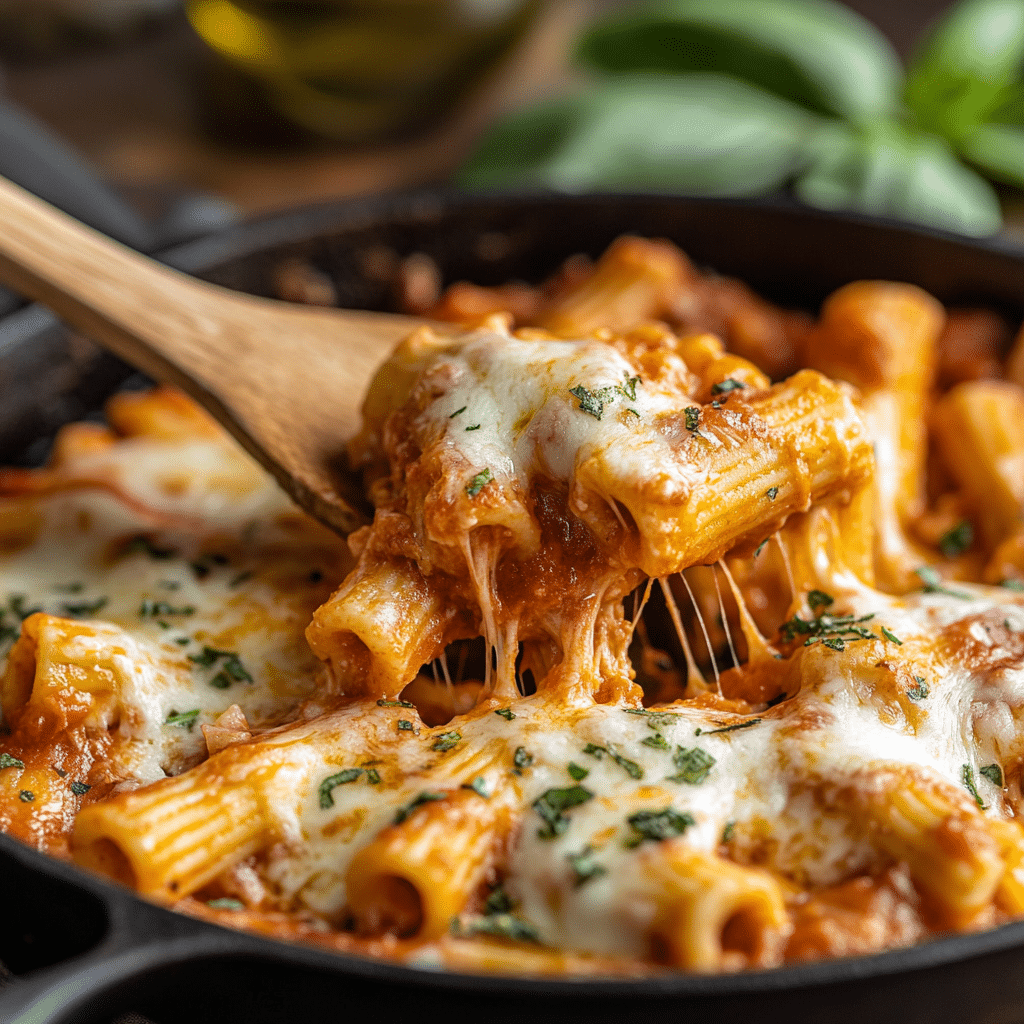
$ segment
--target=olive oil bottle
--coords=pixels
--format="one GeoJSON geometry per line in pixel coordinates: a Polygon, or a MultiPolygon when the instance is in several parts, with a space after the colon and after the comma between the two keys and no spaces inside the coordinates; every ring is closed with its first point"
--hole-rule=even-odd
{"type": "Polygon", "coordinates": [[[292,123],[317,134],[353,143],[428,124],[444,113],[460,95],[480,79],[523,33],[544,0],[186,0],[186,12],[195,30],[225,66],[246,79],[268,106],[292,123]]]}

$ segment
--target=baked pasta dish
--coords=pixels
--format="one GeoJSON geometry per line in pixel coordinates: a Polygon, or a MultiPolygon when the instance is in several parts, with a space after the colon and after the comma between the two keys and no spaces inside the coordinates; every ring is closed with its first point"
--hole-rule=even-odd
{"type": "Polygon", "coordinates": [[[368,523],[344,540],[307,518],[190,402],[169,389],[116,394],[106,421],[64,427],[44,468],[0,471],[1,643],[0,824],[12,837],[130,886],[146,898],[221,924],[415,965],[465,970],[579,975],[733,971],[877,951],[1024,917],[1024,344],[995,313],[948,309],[913,285],[855,282],[828,297],[816,319],[774,307],[737,282],[700,273],[670,243],[622,237],[595,265],[576,258],[541,287],[456,284],[421,311],[458,329],[420,329],[384,360],[365,398],[363,427],[347,448],[368,496],[368,523]]]}

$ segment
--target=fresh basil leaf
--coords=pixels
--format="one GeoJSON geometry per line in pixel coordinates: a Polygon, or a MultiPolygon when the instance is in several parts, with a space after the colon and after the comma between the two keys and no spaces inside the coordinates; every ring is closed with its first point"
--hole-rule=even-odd
{"type": "Polygon", "coordinates": [[[512,115],[493,129],[461,172],[460,183],[471,188],[510,185],[536,185],[571,191],[642,188],[705,195],[753,195],[778,188],[806,164],[805,147],[816,121],[813,114],[735,79],[708,74],[691,74],[674,78],[650,76],[625,77],[593,85],[586,93],[512,115]],[[544,134],[543,144],[533,136],[544,134]]]}
{"type": "Polygon", "coordinates": [[[960,151],[964,158],[978,167],[988,176],[996,180],[1024,188],[1024,127],[1001,124],[984,124],[976,127],[960,141],[960,151]]]}
{"type": "Polygon", "coordinates": [[[736,76],[782,97],[821,112],[856,121],[867,121],[893,113],[898,107],[901,78],[900,62],[891,44],[877,28],[844,5],[823,0],[779,0],[753,5],[747,0],[664,0],[634,5],[596,23],[584,37],[578,51],[581,62],[607,73],[683,73],[701,70],[736,76]]]}

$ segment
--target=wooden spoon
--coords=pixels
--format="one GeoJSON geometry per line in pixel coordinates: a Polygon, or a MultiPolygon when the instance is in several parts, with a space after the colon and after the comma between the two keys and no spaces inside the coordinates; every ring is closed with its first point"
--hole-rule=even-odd
{"type": "Polygon", "coordinates": [[[371,376],[396,342],[426,322],[398,315],[295,305],[230,291],[167,268],[90,229],[8,181],[0,177],[0,282],[51,308],[69,324],[157,380],[177,385],[201,404],[271,473],[300,506],[337,531],[348,532],[364,520],[358,509],[358,491],[344,473],[344,441],[358,430],[361,399],[371,376]]]}

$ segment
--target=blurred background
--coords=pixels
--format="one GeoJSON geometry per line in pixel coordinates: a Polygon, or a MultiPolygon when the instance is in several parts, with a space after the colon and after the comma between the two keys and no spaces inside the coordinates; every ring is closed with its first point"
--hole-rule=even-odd
{"type": "Polygon", "coordinates": [[[181,220],[179,233],[300,203],[434,184],[476,189],[533,186],[568,190],[613,189],[741,196],[783,194],[819,207],[854,209],[982,237],[1006,229],[1024,240],[1024,0],[888,0],[479,0],[0,0],[0,94],[76,149],[94,169],[151,220],[181,220]]]}

